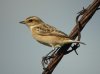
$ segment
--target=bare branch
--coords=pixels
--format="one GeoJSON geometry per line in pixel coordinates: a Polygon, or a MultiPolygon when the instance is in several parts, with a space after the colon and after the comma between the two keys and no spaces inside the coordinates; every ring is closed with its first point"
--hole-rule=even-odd
{"type": "MultiPolygon", "coordinates": [[[[68,54],[74,50],[78,49],[76,48],[75,48],[69,51],[68,50],[71,46],[71,44],[68,44],[63,46],[52,56],[55,57],[51,59],[49,64],[48,65],[46,70],[44,70],[42,74],[52,74],[53,70],[55,69],[57,65],[66,53],[67,54],[68,54]]],[[[91,4],[86,8],[84,13],[82,14],[80,19],[77,21],[80,23],[81,28],[80,29],[80,33],[86,25],[87,23],[92,17],[96,11],[96,10],[100,9],[99,7],[100,5],[100,0],[94,0],[92,4],[91,4]]],[[[69,36],[71,39],[76,39],[76,38],[78,35],[79,30],[78,29],[79,25],[77,22],[75,26],[76,27],[74,27],[69,36]]],[[[80,12],[81,13],[84,11],[80,12]]]]}

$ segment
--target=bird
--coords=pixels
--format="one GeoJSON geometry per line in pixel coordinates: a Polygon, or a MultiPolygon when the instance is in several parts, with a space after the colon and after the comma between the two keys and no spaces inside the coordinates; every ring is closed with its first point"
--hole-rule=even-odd
{"type": "Polygon", "coordinates": [[[76,43],[84,44],[85,46],[85,43],[80,41],[76,41],[71,39],[70,38],[68,35],[54,27],[55,26],[52,26],[46,23],[38,17],[36,16],[29,16],[29,17],[24,19],[24,20],[18,23],[24,24],[28,27],[32,34],[32,37],[38,42],[45,45],[54,48],[52,49],[59,48],[65,44],[76,43]]]}

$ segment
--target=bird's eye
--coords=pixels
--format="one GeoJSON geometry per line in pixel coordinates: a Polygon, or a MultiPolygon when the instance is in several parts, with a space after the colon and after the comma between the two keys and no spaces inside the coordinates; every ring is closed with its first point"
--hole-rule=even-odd
{"type": "Polygon", "coordinates": [[[32,18],[31,20],[30,18],[29,22],[33,22],[32,18]]]}

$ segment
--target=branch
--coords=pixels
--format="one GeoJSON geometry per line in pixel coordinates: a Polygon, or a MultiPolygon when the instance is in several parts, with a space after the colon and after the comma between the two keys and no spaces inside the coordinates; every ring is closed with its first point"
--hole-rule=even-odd
{"type": "MultiPolygon", "coordinates": [[[[66,44],[60,48],[53,56],[53,57],[50,61],[47,67],[43,72],[42,74],[52,74],[53,71],[56,67],[65,54],[68,54],[74,50],[72,50],[68,51],[68,50],[71,46],[71,44],[67,44],[66,46],[66,44]]],[[[87,23],[92,17],[96,11],[96,9],[97,11],[100,5],[100,0],[94,0],[93,3],[92,3],[85,9],[86,11],[82,14],[80,20],[79,18],[80,26],[81,26],[80,30],[81,32],[87,23]]],[[[76,23],[75,27],[74,27],[69,36],[71,39],[76,39],[76,38],[78,35],[78,26],[79,28],[78,23],[76,23]]],[[[77,48],[76,47],[76,49],[77,49],[77,48]]]]}

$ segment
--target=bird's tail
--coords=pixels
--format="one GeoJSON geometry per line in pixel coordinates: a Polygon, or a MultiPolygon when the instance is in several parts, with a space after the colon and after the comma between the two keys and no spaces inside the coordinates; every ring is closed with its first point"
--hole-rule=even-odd
{"type": "Polygon", "coordinates": [[[86,45],[84,42],[72,40],[68,40],[68,43],[79,43],[85,45],[86,45]]]}

